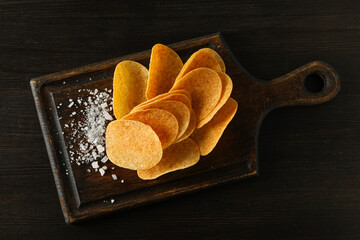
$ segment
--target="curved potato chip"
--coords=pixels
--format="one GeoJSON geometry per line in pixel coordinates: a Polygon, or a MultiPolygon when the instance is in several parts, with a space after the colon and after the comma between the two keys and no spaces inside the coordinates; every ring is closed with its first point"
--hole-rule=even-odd
{"type": "Polygon", "coordinates": [[[231,78],[226,74],[222,72],[218,72],[219,77],[220,76],[222,84],[222,90],[219,102],[217,104],[213,110],[201,121],[198,124],[197,128],[200,128],[211,120],[213,117],[226,102],[230,96],[233,88],[233,84],[231,78]]]}
{"type": "Polygon", "coordinates": [[[191,96],[189,92],[183,89],[178,89],[180,90],[173,90],[170,92],[175,93],[180,93],[186,96],[187,96],[191,103],[192,101],[191,96]]]}
{"type": "Polygon", "coordinates": [[[168,93],[162,94],[155,97],[145,102],[144,102],[133,108],[132,112],[135,111],[141,107],[156,101],[160,100],[172,100],[181,102],[185,104],[189,109],[190,111],[191,107],[191,102],[187,96],[181,93],[175,92],[170,92],[168,93]]]}
{"type": "Polygon", "coordinates": [[[194,112],[191,108],[190,116],[190,120],[189,125],[187,129],[182,136],[180,136],[176,142],[178,142],[182,141],[187,138],[192,134],[196,127],[196,117],[194,112]]]}
{"type": "Polygon", "coordinates": [[[183,134],[186,130],[189,124],[190,118],[190,112],[186,105],[180,102],[171,100],[160,100],[143,106],[138,109],[138,110],[151,109],[153,108],[166,110],[174,115],[178,122],[178,131],[177,138],[183,134]]]}
{"type": "Polygon", "coordinates": [[[207,52],[209,51],[203,51],[199,50],[190,56],[190,57],[184,65],[180,72],[176,78],[175,83],[189,72],[197,68],[206,67],[204,68],[209,68],[215,71],[222,71],[221,67],[217,60],[213,55],[214,54],[207,52]]]}
{"type": "Polygon", "coordinates": [[[221,71],[225,73],[226,71],[225,64],[223,60],[219,54],[214,50],[210,48],[204,48],[199,50],[200,51],[205,51],[213,55],[219,64],[221,68],[221,71]]]}
{"type": "Polygon", "coordinates": [[[153,109],[142,110],[131,113],[127,115],[122,118],[124,120],[132,120],[139,121],[150,126],[155,132],[158,136],[161,142],[163,149],[164,149],[171,145],[175,140],[177,136],[178,132],[178,124],[177,120],[174,115],[169,112],[165,110],[153,108],[153,109]]]}
{"type": "Polygon", "coordinates": [[[227,126],[230,122],[236,113],[238,104],[233,98],[229,98],[222,108],[217,112],[210,122],[209,122],[201,128],[195,130],[191,137],[195,141],[199,147],[201,155],[204,156],[210,153],[215,147],[227,126]]]}
{"type": "Polygon", "coordinates": [[[142,65],[136,62],[132,61],[124,61],[119,63],[116,67],[114,74],[113,89],[113,109],[115,117],[119,119],[130,112],[132,109],[134,107],[140,103],[146,101],[146,97],[145,93],[147,85],[148,74],[148,70],[142,65]]]}
{"type": "Polygon", "coordinates": [[[106,130],[106,153],[111,162],[121,167],[136,170],[142,170],[152,168],[161,160],[163,153],[162,145],[159,138],[153,129],[149,126],[138,121],[128,120],[116,120],[109,123],[106,130]]]}
{"type": "Polygon", "coordinates": [[[149,169],[145,170],[138,170],[137,173],[140,178],[144,180],[149,180],[154,179],[158,177],[167,173],[186,168],[190,167],[194,165],[199,161],[200,157],[200,152],[198,147],[196,143],[189,138],[181,142],[172,145],[164,150],[163,156],[160,162],[155,166],[149,169]]]}
{"type": "Polygon", "coordinates": [[[160,94],[168,92],[172,86],[177,76],[183,67],[183,63],[180,57],[170,48],[164,45],[160,44],[155,44],[152,49],[149,68],[149,76],[146,94],[147,99],[151,99],[155,97],[160,94]]]}
{"type": "Polygon", "coordinates": [[[183,89],[189,92],[191,96],[192,100],[192,107],[195,113],[197,121],[197,124],[202,120],[214,109],[220,98],[222,89],[221,80],[218,74],[214,71],[208,68],[198,68],[193,70],[177,81],[173,87],[170,91],[181,89],[183,89]]]}

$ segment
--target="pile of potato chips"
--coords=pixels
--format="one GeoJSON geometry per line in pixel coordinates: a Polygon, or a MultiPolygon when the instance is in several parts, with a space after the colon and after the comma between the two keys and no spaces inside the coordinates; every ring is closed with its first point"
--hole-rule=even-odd
{"type": "Polygon", "coordinates": [[[109,123],[106,132],[106,151],[109,159],[118,166],[129,169],[136,170],[141,179],[154,179],[164,174],[192,166],[198,162],[200,157],[208,154],[213,150],[227,126],[234,116],[237,110],[237,102],[230,97],[233,86],[231,78],[225,73],[225,64],[219,55],[213,50],[209,48],[203,48],[193,54],[184,65],[175,51],[161,44],[156,44],[152,49],[149,71],[141,64],[131,61],[124,61],[118,64],[115,70],[113,88],[113,103],[114,115],[118,119],[109,123]]]}

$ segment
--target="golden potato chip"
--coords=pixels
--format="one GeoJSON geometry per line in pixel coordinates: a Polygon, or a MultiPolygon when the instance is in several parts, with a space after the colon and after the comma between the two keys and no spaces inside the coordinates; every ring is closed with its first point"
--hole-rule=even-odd
{"type": "Polygon", "coordinates": [[[223,133],[225,129],[232,119],[236,113],[238,104],[233,98],[229,98],[223,106],[215,115],[210,122],[209,122],[201,128],[195,130],[191,137],[195,141],[199,147],[201,155],[204,156],[210,153],[215,147],[223,133]]]}
{"type": "Polygon", "coordinates": [[[167,173],[186,168],[190,167],[196,164],[199,160],[200,156],[200,152],[198,147],[196,143],[189,138],[181,142],[172,145],[164,150],[162,159],[158,164],[151,168],[146,170],[138,170],[137,172],[139,177],[144,180],[149,180],[154,179],[158,177],[167,173]]]}
{"type": "Polygon", "coordinates": [[[142,65],[136,62],[132,61],[124,61],[119,63],[116,67],[114,74],[113,87],[113,109],[115,117],[119,119],[130,112],[132,109],[134,107],[140,103],[146,101],[146,95],[145,95],[147,84],[148,74],[148,70],[142,65]]]}
{"type": "Polygon", "coordinates": [[[197,124],[201,121],[214,109],[220,98],[222,89],[221,80],[218,74],[214,71],[208,68],[198,68],[193,70],[177,81],[173,87],[170,91],[181,89],[183,89],[189,92],[191,96],[192,100],[192,107],[194,111],[196,116],[197,124]]]}
{"type": "Polygon", "coordinates": [[[183,63],[180,57],[170,48],[164,45],[160,44],[156,44],[152,49],[150,62],[149,69],[149,76],[147,88],[146,93],[147,99],[151,99],[155,97],[160,94],[168,92],[173,85],[176,78],[183,66],[183,63]]]}
{"type": "Polygon", "coordinates": [[[125,116],[121,119],[128,120],[132,120],[139,121],[150,126],[155,132],[158,136],[161,142],[163,149],[167,148],[170,145],[174,142],[177,136],[178,132],[178,124],[177,120],[174,115],[169,112],[165,110],[153,108],[151,109],[136,111],[125,116]]]}
{"type": "Polygon", "coordinates": [[[222,84],[222,90],[219,102],[217,104],[213,110],[201,121],[198,124],[197,128],[201,128],[204,125],[209,122],[218,111],[226,102],[230,96],[233,88],[233,84],[231,78],[226,74],[222,72],[218,72],[219,77],[220,76],[222,84]]]}
{"type": "Polygon", "coordinates": [[[191,102],[187,96],[179,92],[169,92],[171,93],[167,93],[159,95],[147,101],[142,103],[135,107],[134,107],[132,111],[136,111],[138,109],[143,106],[159,100],[172,100],[181,102],[185,104],[189,109],[190,111],[191,107],[191,102]]]}
{"type": "Polygon", "coordinates": [[[138,121],[128,120],[116,120],[109,123],[106,130],[106,153],[111,162],[121,167],[136,170],[142,170],[152,168],[161,160],[163,153],[161,142],[155,131],[150,126],[138,121]]]}
{"type": "Polygon", "coordinates": [[[217,72],[222,70],[220,65],[217,60],[212,53],[209,53],[209,51],[202,51],[200,50],[191,55],[191,56],[184,65],[180,72],[176,78],[175,83],[189,72],[197,68],[206,67],[204,68],[209,68],[217,72]]]}
{"type": "Polygon", "coordinates": [[[170,92],[175,93],[180,93],[186,96],[187,96],[191,103],[192,101],[191,96],[189,92],[183,89],[178,89],[180,90],[173,90],[170,92]]]}
{"type": "Polygon", "coordinates": [[[142,110],[155,108],[158,109],[162,109],[167,111],[173,114],[176,118],[178,122],[178,132],[177,137],[182,135],[186,130],[189,124],[190,118],[190,112],[187,106],[184,104],[178,101],[168,100],[162,100],[162,99],[143,106],[137,109],[137,111],[141,109],[142,110]]]}
{"type": "Polygon", "coordinates": [[[176,142],[178,142],[182,141],[187,138],[192,134],[196,127],[196,117],[194,112],[191,108],[190,115],[190,121],[187,129],[182,136],[180,136],[176,142]]]}
{"type": "Polygon", "coordinates": [[[225,64],[223,60],[219,54],[214,50],[210,48],[204,48],[199,50],[200,51],[205,51],[213,55],[219,64],[221,68],[221,71],[225,73],[226,71],[225,64]]]}

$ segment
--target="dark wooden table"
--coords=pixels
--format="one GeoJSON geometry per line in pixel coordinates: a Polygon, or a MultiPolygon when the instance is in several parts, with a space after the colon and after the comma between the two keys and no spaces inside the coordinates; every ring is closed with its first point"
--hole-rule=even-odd
{"type": "Polygon", "coordinates": [[[360,12],[360,1],[219,1],[213,4],[209,1],[193,4],[182,1],[147,1],[122,3],[114,1],[103,3],[92,1],[39,1],[0,1],[0,8],[0,198],[0,239],[185,239],[360,239],[360,12]],[[325,104],[307,107],[289,107],[276,110],[267,116],[260,131],[259,146],[260,176],[117,214],[100,218],[78,225],[65,226],[29,85],[30,78],[148,49],[158,42],[166,44],[201,36],[220,31],[238,59],[251,74],[267,80],[275,78],[313,60],[320,60],[330,63],[338,72],[342,81],[342,89],[335,99],[325,104]]]}

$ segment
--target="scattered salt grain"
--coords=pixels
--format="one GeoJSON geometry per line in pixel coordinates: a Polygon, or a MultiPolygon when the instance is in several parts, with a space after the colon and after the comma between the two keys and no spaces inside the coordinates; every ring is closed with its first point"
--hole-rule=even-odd
{"type": "Polygon", "coordinates": [[[71,102],[68,106],[68,108],[72,107],[74,104],[74,102],[71,102]]]}
{"type": "Polygon", "coordinates": [[[108,113],[106,111],[104,114],[105,119],[110,121],[113,120],[112,116],[108,113]]]}
{"type": "Polygon", "coordinates": [[[107,166],[102,166],[102,169],[107,170],[107,166]]]}
{"type": "Polygon", "coordinates": [[[113,199],[111,199],[110,202],[113,203],[116,201],[113,199]]]}
{"type": "Polygon", "coordinates": [[[104,156],[101,160],[102,163],[106,163],[108,161],[108,157],[106,156],[104,156]]]}
{"type": "Polygon", "coordinates": [[[112,176],[113,180],[117,180],[118,179],[117,176],[118,175],[112,174],[112,176]]]}
{"type": "Polygon", "coordinates": [[[87,169],[87,172],[91,172],[91,170],[89,169],[87,169]]]}
{"type": "Polygon", "coordinates": [[[102,168],[100,168],[99,171],[102,177],[105,173],[105,170],[102,168]]]}
{"type": "Polygon", "coordinates": [[[121,180],[121,183],[124,183],[124,180],[121,180]]]}
{"type": "Polygon", "coordinates": [[[104,147],[101,145],[97,145],[96,147],[99,153],[105,152],[103,151],[105,150],[104,147]]]}
{"type": "Polygon", "coordinates": [[[95,161],[91,163],[92,167],[96,169],[99,168],[98,162],[96,161],[95,161]]]}

